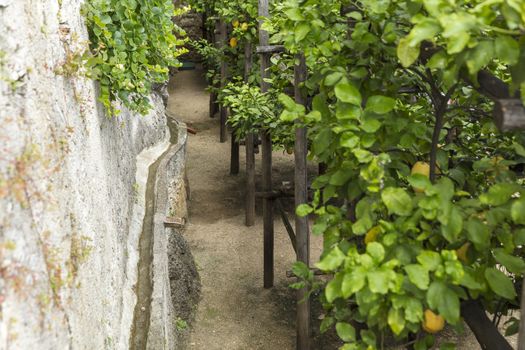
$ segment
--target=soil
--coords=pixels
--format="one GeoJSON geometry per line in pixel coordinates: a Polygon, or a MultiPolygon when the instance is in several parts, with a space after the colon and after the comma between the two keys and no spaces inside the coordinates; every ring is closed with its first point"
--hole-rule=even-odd
{"type": "MultiPolygon", "coordinates": [[[[295,292],[288,287],[293,280],[285,276],[295,260],[295,254],[280,218],[275,215],[275,286],[270,289],[263,289],[263,251],[261,206],[258,202],[256,224],[248,228],[244,224],[244,206],[245,158],[244,149],[241,145],[241,172],[235,176],[230,175],[230,142],[219,143],[219,119],[209,117],[209,94],[205,91],[207,84],[203,77],[204,73],[198,66],[196,70],[178,72],[170,83],[168,109],[172,115],[197,130],[197,134],[189,137],[187,167],[191,191],[188,226],[184,234],[194,256],[202,285],[202,296],[196,312],[195,322],[190,326],[186,348],[200,350],[280,350],[295,349],[295,292]]],[[[339,345],[334,334],[319,335],[319,327],[322,311],[314,298],[312,316],[312,350],[337,349],[339,345]]],[[[275,150],[273,169],[275,186],[293,179],[293,156],[275,150]]],[[[480,348],[472,334],[454,335],[452,331],[444,331],[440,342],[452,341],[458,343],[458,349],[473,350],[480,348]]],[[[322,248],[322,237],[311,236],[311,255],[313,262],[317,261],[322,248]]],[[[256,157],[258,177],[256,181],[260,189],[260,153],[256,157]]],[[[292,219],[293,203],[285,203],[292,219]]]]}

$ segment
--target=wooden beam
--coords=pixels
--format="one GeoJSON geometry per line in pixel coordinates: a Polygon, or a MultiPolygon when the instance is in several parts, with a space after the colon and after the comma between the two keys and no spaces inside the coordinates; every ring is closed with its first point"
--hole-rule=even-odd
{"type": "Polygon", "coordinates": [[[164,224],[164,227],[169,228],[182,228],[184,227],[186,223],[186,219],[184,218],[166,217],[163,224],[164,224]]]}
{"type": "MultiPolygon", "coordinates": [[[[264,287],[269,288],[273,287],[274,281],[274,243],[273,200],[266,197],[263,201],[263,220],[264,242],[264,287]]],[[[272,192],[272,147],[271,134],[266,130],[261,131],[262,151],[262,191],[272,192]]],[[[264,18],[269,18],[269,4],[268,0],[259,0],[259,42],[261,46],[269,46],[269,33],[261,28],[264,22],[264,18]]],[[[262,54],[261,61],[261,90],[263,93],[268,91],[269,85],[266,80],[269,76],[270,58],[270,54],[262,54]]]]}
{"type": "Polygon", "coordinates": [[[210,118],[214,118],[219,108],[218,105],[217,98],[217,94],[216,92],[212,92],[210,93],[209,108],[209,116],[210,118]]]}
{"type": "MultiPolygon", "coordinates": [[[[525,107],[520,98],[520,91],[516,91],[512,94],[508,84],[498,78],[488,71],[482,70],[477,73],[476,78],[477,82],[472,81],[465,70],[460,74],[460,78],[475,88],[480,93],[491,99],[495,102],[493,113],[494,120],[499,129],[504,132],[508,131],[525,130],[525,107]]],[[[427,42],[423,42],[421,46],[420,57],[422,63],[426,63],[434,54],[444,49],[440,47],[436,47],[431,43],[427,42]]]]}
{"type": "MultiPolygon", "coordinates": [[[[307,165],[307,131],[306,127],[300,127],[296,129],[294,153],[295,161],[295,207],[308,202],[307,165]]],[[[297,336],[297,350],[310,350],[310,301],[308,297],[308,290],[306,287],[297,291],[297,322],[296,326],[297,336]]],[[[297,261],[309,266],[310,260],[310,247],[308,217],[302,217],[295,215],[295,227],[297,247],[297,261]]],[[[300,54],[296,57],[297,64],[294,69],[294,85],[295,101],[299,104],[306,105],[306,99],[302,85],[306,80],[307,69],[304,55],[300,54]]]]}
{"type": "Polygon", "coordinates": [[[291,242],[293,248],[295,253],[297,253],[296,241],[296,237],[295,233],[286,213],[280,200],[276,199],[274,202],[277,209],[280,215],[291,242]]]}
{"type": "MultiPolygon", "coordinates": [[[[220,105],[220,142],[223,143],[227,141],[227,126],[226,124],[228,116],[228,108],[220,105]]],[[[221,48],[226,48],[227,44],[227,26],[224,20],[220,19],[219,29],[220,33],[219,35],[221,48]]],[[[228,73],[228,64],[224,58],[221,62],[220,72],[221,76],[221,83],[220,85],[221,89],[225,87],[227,83],[228,73]]]]}
{"type": "Polygon", "coordinates": [[[274,200],[277,199],[282,198],[286,198],[286,197],[290,198],[294,197],[294,194],[286,191],[280,190],[274,190],[270,191],[263,191],[255,192],[255,196],[259,198],[265,198],[274,200]]]}
{"type": "Polygon", "coordinates": [[[238,142],[235,136],[234,131],[232,131],[231,136],[231,150],[230,171],[230,175],[237,175],[239,174],[240,162],[240,147],[238,142]]]}
{"type": "Polygon", "coordinates": [[[267,54],[280,53],[285,51],[285,47],[282,45],[267,45],[265,46],[257,46],[256,51],[259,54],[267,54]]]}
{"type": "MultiPolygon", "coordinates": [[[[220,49],[222,44],[224,44],[220,42],[220,22],[217,20],[215,20],[214,30],[210,31],[209,35],[209,39],[214,43],[215,47],[220,49]]],[[[210,92],[209,109],[209,117],[214,118],[216,114],[219,110],[218,97],[216,92],[210,92]]],[[[213,88],[217,87],[214,81],[211,82],[213,88]]],[[[209,17],[210,19],[213,17],[209,17]]]]}
{"type": "MultiPolygon", "coordinates": [[[[245,210],[245,224],[249,227],[255,225],[255,190],[256,192],[255,183],[255,135],[251,133],[246,136],[245,144],[246,166],[246,187],[245,210]]],[[[250,74],[253,66],[252,43],[248,42],[245,47],[244,83],[248,83],[250,74]]]]}
{"type": "Polygon", "coordinates": [[[495,101],[495,106],[493,112],[494,119],[497,126],[502,132],[512,131],[519,130],[525,130],[525,107],[520,99],[499,99],[495,101]]]}
{"type": "Polygon", "coordinates": [[[522,284],[521,297],[520,324],[519,328],[518,343],[518,350],[525,350],[525,280],[524,278],[522,284]]]}

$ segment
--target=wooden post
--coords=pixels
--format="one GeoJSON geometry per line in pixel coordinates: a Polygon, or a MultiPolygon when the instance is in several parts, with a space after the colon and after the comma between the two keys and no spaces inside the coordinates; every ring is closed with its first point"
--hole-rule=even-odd
{"type": "Polygon", "coordinates": [[[230,174],[233,175],[237,175],[239,172],[240,163],[239,165],[240,151],[239,143],[237,140],[235,136],[235,132],[236,131],[232,130],[231,139],[231,155],[230,174]]]}
{"type": "MultiPolygon", "coordinates": [[[[226,123],[228,115],[228,108],[221,106],[220,109],[220,142],[223,143],[227,141],[227,130],[226,123]]],[[[221,48],[225,49],[227,46],[227,26],[225,22],[221,19],[219,24],[220,38],[221,48]]],[[[225,87],[227,83],[228,67],[226,60],[223,57],[221,64],[221,89],[225,87]]]]}
{"type": "MultiPolygon", "coordinates": [[[[305,127],[301,127],[296,130],[295,148],[294,150],[295,160],[295,207],[307,203],[308,199],[307,192],[307,131],[305,127]]],[[[308,291],[306,287],[297,291],[297,322],[296,326],[297,336],[297,350],[310,350],[310,302],[307,296],[308,291]]],[[[295,220],[296,246],[297,244],[297,261],[302,262],[309,267],[310,251],[308,217],[300,217],[296,215],[295,220]]],[[[295,99],[297,103],[305,105],[306,100],[301,85],[306,79],[307,70],[304,55],[300,54],[295,58],[299,62],[294,69],[295,81],[294,85],[295,99]]]]}
{"type": "Polygon", "coordinates": [[[509,131],[524,130],[525,128],[525,108],[522,102],[518,97],[513,99],[497,99],[495,102],[495,106],[493,111],[494,115],[494,119],[496,124],[500,131],[505,132],[509,131]]]}
{"type": "MultiPolygon", "coordinates": [[[[269,198],[263,198],[263,219],[264,241],[264,287],[269,288],[273,287],[274,277],[274,240],[273,200],[269,198]]],[[[272,145],[271,136],[268,131],[264,130],[261,132],[262,164],[262,191],[272,192],[272,145]]],[[[265,17],[269,17],[269,4],[268,0],[259,0],[259,33],[259,45],[264,46],[268,46],[269,42],[269,33],[261,29],[265,17]]],[[[269,77],[268,69],[270,66],[270,54],[263,53],[261,59],[261,75],[262,79],[261,86],[261,90],[263,93],[268,91],[270,85],[264,80],[269,77]]]]}
{"type": "Polygon", "coordinates": [[[525,278],[522,283],[521,299],[520,322],[519,332],[518,339],[518,350],[525,350],[525,278]]]}
{"type": "MultiPolygon", "coordinates": [[[[253,226],[255,222],[255,162],[254,145],[255,135],[251,133],[246,136],[245,144],[246,158],[246,187],[245,210],[245,222],[246,226],[253,226]]],[[[252,69],[253,62],[252,53],[253,48],[251,42],[248,42],[245,47],[245,56],[244,79],[247,84],[248,82],[250,73],[252,69]]]]}
{"type": "MultiPolygon", "coordinates": [[[[215,47],[220,49],[222,47],[223,43],[220,42],[221,35],[220,34],[220,22],[217,20],[215,20],[214,30],[207,34],[209,41],[214,43],[215,47]]],[[[209,114],[210,118],[214,118],[219,109],[217,98],[217,93],[213,91],[210,93],[209,108],[209,114]]],[[[217,88],[214,81],[211,82],[213,89],[217,88]]]]}

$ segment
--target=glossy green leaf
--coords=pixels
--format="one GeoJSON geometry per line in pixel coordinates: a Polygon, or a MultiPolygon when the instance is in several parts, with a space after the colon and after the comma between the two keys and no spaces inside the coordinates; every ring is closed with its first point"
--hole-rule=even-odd
{"type": "Polygon", "coordinates": [[[517,224],[521,224],[525,225],[525,198],[520,198],[522,199],[517,200],[512,204],[511,209],[511,216],[513,221],[517,224]]]}
{"type": "Polygon", "coordinates": [[[459,320],[460,316],[460,304],[458,295],[444,283],[440,281],[433,281],[431,284],[427,292],[427,301],[431,309],[439,311],[437,312],[444,317],[446,321],[452,324],[456,324],[459,320]]]}
{"type": "Polygon", "coordinates": [[[410,40],[407,36],[399,41],[397,49],[397,55],[401,63],[404,67],[408,67],[412,65],[418,58],[420,53],[420,49],[419,45],[414,47],[410,45],[410,40]]]}
{"type": "Polygon", "coordinates": [[[389,311],[387,321],[391,329],[394,334],[398,335],[404,330],[405,326],[405,320],[404,313],[402,309],[397,309],[391,308],[389,311]]]}
{"type": "Polygon", "coordinates": [[[516,297],[516,292],[513,284],[510,278],[500,271],[495,268],[487,268],[484,273],[487,282],[491,289],[498,295],[502,297],[513,301],[516,297]]]}
{"type": "Polygon", "coordinates": [[[396,102],[394,98],[379,95],[375,95],[368,98],[366,105],[366,110],[379,114],[385,114],[393,110],[396,102]]]}
{"type": "Polygon", "coordinates": [[[356,337],[356,333],[354,327],[348,323],[342,322],[338,322],[336,325],[336,331],[338,335],[342,340],[346,342],[350,342],[355,341],[356,337]]]}
{"type": "Polygon", "coordinates": [[[429,277],[428,270],[421,265],[416,264],[413,264],[405,266],[405,270],[407,274],[410,281],[416,285],[419,289],[426,290],[428,287],[430,282],[429,277]]]}
{"type": "Polygon", "coordinates": [[[338,99],[343,102],[352,104],[358,106],[361,104],[361,95],[358,89],[352,84],[348,82],[339,82],[335,87],[335,94],[338,99]]]}
{"type": "Polygon", "coordinates": [[[394,214],[402,216],[407,216],[411,214],[413,209],[412,200],[405,190],[401,188],[395,188],[389,187],[382,191],[381,197],[387,208],[390,214],[394,214]]]}

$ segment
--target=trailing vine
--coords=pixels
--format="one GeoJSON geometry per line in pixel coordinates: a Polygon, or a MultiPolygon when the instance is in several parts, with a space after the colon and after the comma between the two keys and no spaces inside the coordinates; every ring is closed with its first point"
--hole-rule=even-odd
{"type": "Polygon", "coordinates": [[[169,0],[89,0],[85,5],[83,12],[86,18],[91,42],[92,57],[88,60],[92,76],[100,82],[100,101],[111,114],[118,112],[114,106],[114,102],[119,101],[128,108],[145,115],[151,107],[149,97],[154,83],[164,83],[169,77],[169,67],[175,67],[181,65],[177,58],[186,51],[182,47],[184,40],[177,38],[176,34],[182,36],[184,32],[173,23],[172,17],[181,14],[183,10],[175,10],[173,2],[169,0]]]}

